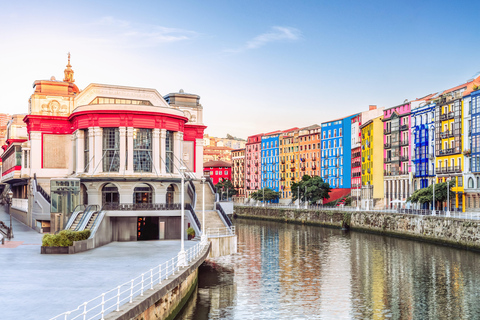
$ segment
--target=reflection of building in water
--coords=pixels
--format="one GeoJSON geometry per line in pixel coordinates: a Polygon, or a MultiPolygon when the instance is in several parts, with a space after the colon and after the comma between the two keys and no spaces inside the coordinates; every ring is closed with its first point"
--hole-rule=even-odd
{"type": "Polygon", "coordinates": [[[345,239],[339,236],[329,237],[329,240],[322,249],[324,261],[322,261],[322,274],[320,286],[321,288],[321,304],[319,312],[321,319],[350,319],[352,306],[351,299],[351,266],[350,259],[351,255],[349,242],[345,239]]]}
{"type": "Polygon", "coordinates": [[[262,228],[261,241],[261,257],[262,261],[261,268],[261,276],[263,285],[261,290],[265,292],[261,296],[262,300],[265,299],[269,300],[274,299],[279,299],[281,295],[279,281],[279,275],[278,271],[279,267],[279,237],[278,232],[269,228],[262,228]]]}

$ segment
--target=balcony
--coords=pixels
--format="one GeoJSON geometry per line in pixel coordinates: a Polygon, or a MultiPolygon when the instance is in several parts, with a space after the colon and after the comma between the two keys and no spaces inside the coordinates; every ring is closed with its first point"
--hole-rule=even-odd
{"type": "Polygon", "coordinates": [[[384,172],[384,176],[395,176],[407,174],[404,171],[400,170],[395,170],[389,171],[385,170],[384,172]]]}
{"type": "Polygon", "coordinates": [[[400,126],[400,131],[403,131],[408,130],[408,125],[406,124],[400,126]]]}
{"type": "Polygon", "coordinates": [[[384,134],[390,134],[391,132],[391,128],[386,128],[388,129],[384,129],[384,134]]]}
{"type": "Polygon", "coordinates": [[[384,143],[384,148],[387,149],[391,148],[391,144],[389,143],[384,143]]]}
{"type": "Polygon", "coordinates": [[[305,158],[300,158],[301,163],[302,162],[305,162],[305,158]]]}
{"type": "Polygon", "coordinates": [[[317,170],[317,167],[316,166],[312,166],[312,170],[317,170]]]}
{"type": "Polygon", "coordinates": [[[391,158],[385,158],[384,161],[386,163],[391,163],[391,158]]]}
{"type": "Polygon", "coordinates": [[[328,173],[327,175],[326,173],[324,176],[324,179],[328,179],[329,177],[328,173]]]}
{"type": "Polygon", "coordinates": [[[286,178],[282,177],[281,176],[280,181],[285,181],[285,179],[286,178]]]}
{"type": "Polygon", "coordinates": [[[460,148],[458,147],[454,148],[451,148],[439,150],[439,155],[444,156],[444,155],[448,155],[460,153],[460,148]]]}
{"type": "Polygon", "coordinates": [[[290,168],[291,172],[295,172],[295,167],[291,167],[293,168],[290,168]]]}
{"type": "Polygon", "coordinates": [[[406,156],[402,155],[404,156],[400,156],[400,161],[408,161],[409,160],[408,156],[406,156]]]}
{"type": "Polygon", "coordinates": [[[454,112],[448,112],[448,113],[440,115],[440,120],[442,121],[452,119],[454,118],[454,112]]]}
{"type": "Polygon", "coordinates": [[[305,167],[301,167],[301,170],[304,171],[307,169],[305,167]]]}
{"type": "Polygon", "coordinates": [[[291,163],[295,163],[295,160],[293,159],[290,160],[291,163]]]}
{"type": "Polygon", "coordinates": [[[400,144],[402,146],[408,146],[409,145],[409,141],[407,140],[403,141],[401,141],[400,144]]]}
{"type": "Polygon", "coordinates": [[[317,160],[315,156],[314,158],[313,156],[312,161],[316,161],[317,160]]]}
{"type": "Polygon", "coordinates": [[[285,160],[283,158],[281,161],[281,164],[285,164],[285,160]]]}

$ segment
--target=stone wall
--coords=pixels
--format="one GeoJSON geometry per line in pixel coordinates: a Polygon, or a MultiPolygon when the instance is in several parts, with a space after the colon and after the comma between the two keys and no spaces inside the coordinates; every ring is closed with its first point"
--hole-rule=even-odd
{"type": "Polygon", "coordinates": [[[260,219],[316,225],[341,228],[342,224],[347,225],[353,230],[376,233],[425,241],[480,251],[480,221],[438,217],[390,213],[365,212],[359,211],[347,212],[319,211],[296,209],[277,209],[257,207],[245,207],[235,206],[235,213],[236,217],[245,218],[260,219]]]}

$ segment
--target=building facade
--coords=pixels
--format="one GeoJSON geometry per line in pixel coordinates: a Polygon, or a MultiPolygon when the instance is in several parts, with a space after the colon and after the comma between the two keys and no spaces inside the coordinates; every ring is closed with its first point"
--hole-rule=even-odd
{"type": "Polygon", "coordinates": [[[388,208],[401,208],[405,207],[407,198],[411,195],[410,162],[410,110],[410,103],[408,102],[401,105],[384,110],[384,166],[385,188],[385,206],[388,208]]]}
{"type": "Polygon", "coordinates": [[[260,189],[261,187],[261,151],[262,145],[261,143],[263,134],[258,134],[247,137],[247,139],[245,156],[246,162],[245,187],[246,185],[246,198],[250,197],[250,194],[260,189]]]}
{"type": "MultiPolygon", "coordinates": [[[[26,125],[27,139],[15,151],[18,161],[2,175],[2,182],[8,183],[14,192],[14,202],[20,195],[18,189],[25,188],[27,195],[27,209],[17,211],[16,217],[25,224],[41,231],[56,231],[62,229],[77,206],[95,207],[97,211],[108,211],[108,220],[115,221],[115,226],[124,230],[121,234],[112,229],[112,233],[119,236],[112,241],[132,240],[157,239],[162,235],[157,231],[161,224],[165,223],[164,236],[180,237],[173,228],[180,219],[180,210],[150,213],[146,219],[144,213],[134,208],[154,207],[172,209],[167,204],[179,203],[181,172],[185,166],[188,177],[198,179],[203,175],[203,136],[205,127],[203,123],[203,110],[198,95],[181,92],[161,96],[155,89],[95,84],[91,84],[81,91],[75,84],[69,58],[63,81],[53,79],[34,81],[34,91],[29,100],[28,113],[23,120],[26,125]],[[120,207],[133,208],[128,217],[118,211],[120,207]],[[137,230],[137,222],[141,222],[142,228],[137,230]],[[22,174],[15,174],[18,168],[22,174]]],[[[10,143],[2,157],[9,163],[13,159],[9,153],[10,143]]]]}
{"type": "Polygon", "coordinates": [[[241,201],[245,198],[245,147],[240,149],[236,149],[232,151],[232,182],[237,193],[235,197],[236,200],[241,201]]]}
{"type": "Polygon", "coordinates": [[[360,201],[362,209],[382,209],[384,206],[384,183],[383,160],[384,145],[383,142],[383,116],[382,116],[369,120],[360,126],[361,134],[361,165],[362,173],[361,177],[362,181],[361,192],[361,199],[360,201]]]}
{"type": "Polygon", "coordinates": [[[466,210],[471,211],[478,211],[480,207],[480,91],[478,86],[476,86],[469,96],[469,101],[465,101],[463,105],[468,105],[468,114],[470,115],[470,119],[466,118],[466,124],[464,131],[464,135],[467,135],[468,139],[464,139],[464,142],[467,147],[464,152],[466,168],[468,162],[468,169],[465,178],[466,181],[465,190],[467,197],[467,203],[466,210]]]}
{"type": "Polygon", "coordinates": [[[223,161],[217,160],[219,161],[211,161],[204,163],[204,169],[203,169],[205,177],[210,177],[214,185],[227,180],[232,180],[232,167],[231,163],[223,161]]]}
{"type": "Polygon", "coordinates": [[[279,140],[280,132],[275,132],[271,133],[268,133],[262,136],[261,166],[262,177],[261,188],[269,188],[277,192],[280,190],[280,183],[279,179],[280,175],[279,170],[279,140]]]}
{"type": "Polygon", "coordinates": [[[288,130],[282,133],[279,140],[280,144],[280,165],[281,175],[280,179],[281,193],[281,202],[289,202],[292,195],[291,185],[299,179],[299,145],[298,128],[294,129],[288,130]]]}

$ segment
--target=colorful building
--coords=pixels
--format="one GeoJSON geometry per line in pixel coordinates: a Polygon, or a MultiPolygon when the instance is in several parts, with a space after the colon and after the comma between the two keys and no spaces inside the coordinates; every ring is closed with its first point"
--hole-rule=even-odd
{"type": "Polygon", "coordinates": [[[361,134],[361,167],[362,173],[361,178],[362,182],[361,193],[361,207],[364,209],[371,209],[376,208],[380,209],[384,207],[384,183],[383,160],[384,145],[383,136],[383,116],[382,116],[369,120],[360,126],[361,134]]]}
{"type": "Polygon", "coordinates": [[[299,180],[299,157],[298,153],[299,147],[298,128],[292,128],[294,129],[287,130],[282,133],[279,138],[280,148],[280,182],[281,196],[280,201],[284,202],[288,202],[292,195],[291,184],[299,180]]]}
{"type": "Polygon", "coordinates": [[[280,175],[279,170],[279,141],[280,131],[276,131],[274,132],[265,134],[262,138],[261,165],[261,171],[262,175],[261,188],[269,188],[277,192],[280,190],[280,183],[279,179],[280,175]]]}
{"type": "Polygon", "coordinates": [[[216,161],[211,161],[204,163],[204,175],[211,178],[214,185],[227,180],[232,180],[232,168],[231,163],[223,161],[218,160],[216,161]]]}
{"type": "Polygon", "coordinates": [[[468,113],[472,119],[468,120],[467,125],[463,134],[468,136],[468,140],[466,142],[465,140],[467,148],[464,153],[465,157],[465,161],[469,163],[469,169],[465,178],[467,182],[465,186],[465,191],[467,195],[467,201],[466,210],[471,211],[478,211],[480,207],[480,91],[478,85],[471,89],[476,89],[475,91],[471,92],[468,106],[468,113]]]}
{"type": "Polygon", "coordinates": [[[299,139],[300,167],[300,180],[304,175],[315,176],[320,176],[321,172],[320,170],[321,148],[321,127],[316,124],[311,126],[300,129],[299,134],[299,139]]]}
{"type": "Polygon", "coordinates": [[[410,131],[410,116],[411,106],[409,101],[403,104],[384,110],[384,166],[385,188],[385,206],[388,208],[396,208],[405,207],[406,201],[412,192],[410,184],[410,140],[411,136],[410,131]]]}
{"type": "Polygon", "coordinates": [[[245,157],[246,168],[245,181],[246,191],[245,193],[247,198],[250,197],[250,194],[261,188],[261,143],[263,134],[258,134],[247,137],[245,157]]]}
{"type": "Polygon", "coordinates": [[[328,122],[322,123],[322,140],[321,144],[322,150],[322,172],[321,172],[323,180],[329,183],[331,188],[344,189],[351,189],[351,134],[351,119],[358,115],[356,114],[344,118],[328,122]]]}
{"type": "Polygon", "coordinates": [[[235,199],[239,200],[245,198],[245,148],[238,149],[232,150],[232,182],[237,193],[235,199]]]}

